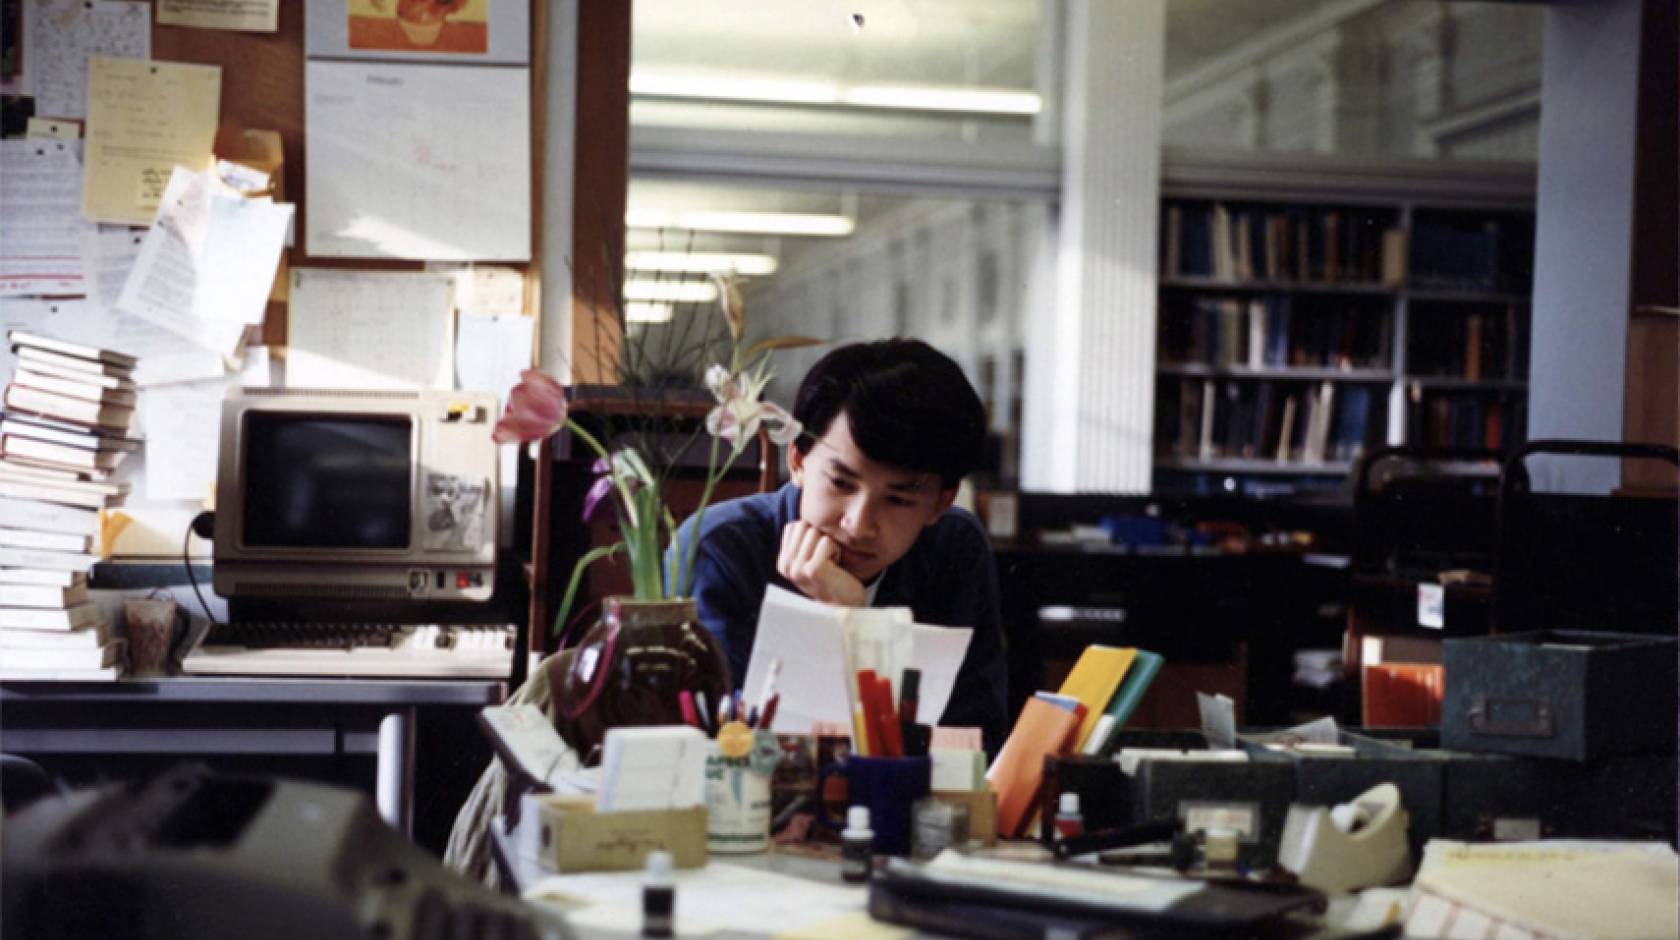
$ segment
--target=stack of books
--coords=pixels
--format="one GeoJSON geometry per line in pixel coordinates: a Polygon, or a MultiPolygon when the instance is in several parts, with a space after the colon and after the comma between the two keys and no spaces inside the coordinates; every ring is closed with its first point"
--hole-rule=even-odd
{"type": "Polygon", "coordinates": [[[6,337],[16,357],[16,369],[4,392],[4,411],[0,413],[0,677],[11,679],[113,679],[120,674],[124,645],[99,614],[87,589],[87,571],[99,556],[100,510],[121,505],[130,485],[111,479],[118,466],[140,443],[128,433],[137,395],[132,377],[137,360],[123,354],[15,330],[6,337]]]}

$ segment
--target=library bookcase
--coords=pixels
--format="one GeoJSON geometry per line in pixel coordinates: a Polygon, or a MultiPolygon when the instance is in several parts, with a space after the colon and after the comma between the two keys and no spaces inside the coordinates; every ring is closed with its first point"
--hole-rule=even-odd
{"type": "Polygon", "coordinates": [[[1160,220],[1154,468],[1156,492],[1265,495],[1342,486],[1357,457],[1379,446],[1405,444],[1508,453],[1524,440],[1533,246],[1532,171],[1506,165],[1410,165],[1386,174],[1380,165],[1308,160],[1289,167],[1273,161],[1245,167],[1194,168],[1176,180],[1172,161],[1165,165],[1160,220]]]}

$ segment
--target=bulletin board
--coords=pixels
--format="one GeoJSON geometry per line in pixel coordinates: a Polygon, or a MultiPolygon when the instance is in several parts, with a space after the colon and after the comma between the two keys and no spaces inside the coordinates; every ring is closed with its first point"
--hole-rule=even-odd
{"type": "MultiPolygon", "coordinates": [[[[316,0],[279,0],[276,32],[247,32],[159,25],[155,2],[152,9],[151,50],[153,60],[213,65],[221,67],[218,156],[226,156],[220,145],[246,129],[278,132],[284,163],[276,200],[295,205],[294,246],[282,253],[282,266],[364,271],[422,271],[426,262],[371,258],[310,257],[303,234],[307,229],[306,55],[305,8],[316,7],[316,0]]],[[[181,558],[187,524],[201,507],[197,499],[148,500],[145,478],[148,463],[135,455],[119,471],[133,486],[122,512],[134,521],[111,543],[116,558],[181,558]]],[[[547,3],[529,0],[530,43],[529,54],[531,153],[530,262],[496,262],[524,274],[519,314],[534,320],[541,252],[541,190],[543,90],[547,3]]],[[[285,278],[279,278],[269,299],[261,327],[261,344],[276,356],[284,357],[288,337],[285,278]]],[[[190,543],[193,557],[208,557],[210,545],[195,538],[190,543]]],[[[345,0],[322,0],[322,7],[343,16],[345,0]]],[[[168,445],[148,433],[147,449],[168,445]]],[[[226,383],[238,382],[240,376],[229,373],[226,383]]],[[[121,348],[119,337],[112,337],[112,348],[121,348]]]]}

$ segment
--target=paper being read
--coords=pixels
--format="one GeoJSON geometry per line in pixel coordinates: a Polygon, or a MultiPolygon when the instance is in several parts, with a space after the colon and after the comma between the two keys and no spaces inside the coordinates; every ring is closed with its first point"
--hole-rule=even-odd
{"type": "Polygon", "coordinates": [[[837,722],[850,728],[849,699],[844,684],[850,679],[845,666],[844,623],[869,619],[876,625],[897,623],[912,636],[909,665],[921,670],[919,721],[936,723],[951,697],[959,668],[973,633],[973,629],[913,624],[903,608],[841,608],[811,600],[771,585],[762,604],[754,645],[742,689],[752,701],[759,693],[771,661],[779,658],[783,664],[777,687],[781,697],[775,717],[776,729],[799,732],[807,730],[814,721],[837,722]]]}

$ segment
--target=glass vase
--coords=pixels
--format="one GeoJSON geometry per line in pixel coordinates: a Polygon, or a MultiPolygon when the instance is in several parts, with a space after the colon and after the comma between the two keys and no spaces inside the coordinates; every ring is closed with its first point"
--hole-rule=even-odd
{"type": "Polygon", "coordinates": [[[686,690],[702,698],[711,714],[732,685],[727,661],[719,642],[699,621],[693,599],[645,600],[614,596],[604,600],[602,615],[579,642],[555,692],[559,730],[589,765],[598,762],[598,748],[608,728],[683,723],[678,694],[686,690]]]}

